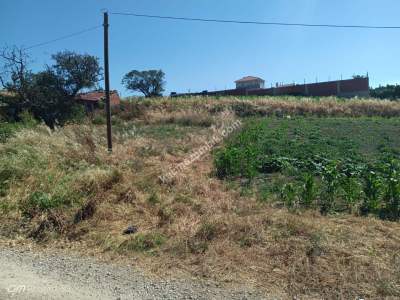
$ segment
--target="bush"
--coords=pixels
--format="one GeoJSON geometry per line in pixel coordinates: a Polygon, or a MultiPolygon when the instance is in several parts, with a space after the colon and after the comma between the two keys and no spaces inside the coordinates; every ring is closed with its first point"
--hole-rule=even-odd
{"type": "Polygon", "coordinates": [[[71,112],[69,116],[68,121],[74,123],[81,123],[86,117],[86,112],[84,106],[80,104],[73,104],[71,110],[71,112]]]}
{"type": "Polygon", "coordinates": [[[120,106],[118,107],[113,107],[112,110],[113,114],[116,115],[123,120],[127,121],[131,121],[137,118],[142,117],[144,116],[146,112],[146,108],[147,108],[145,104],[135,100],[133,101],[122,100],[120,106]]]}
{"type": "Polygon", "coordinates": [[[386,219],[393,221],[400,220],[400,163],[392,159],[386,166],[387,171],[386,186],[383,197],[382,202],[383,200],[382,207],[379,214],[381,218],[386,219]]]}
{"type": "Polygon", "coordinates": [[[96,114],[92,120],[92,123],[95,125],[105,125],[106,123],[106,118],[102,115],[96,114]]]}
{"type": "Polygon", "coordinates": [[[238,103],[236,103],[231,105],[232,110],[233,110],[238,117],[249,117],[262,115],[262,112],[258,110],[256,106],[250,103],[242,102],[238,103]]]}
{"type": "Polygon", "coordinates": [[[20,202],[20,209],[24,216],[31,217],[62,208],[69,208],[81,202],[82,200],[83,193],[72,188],[75,178],[70,175],[66,175],[60,178],[56,177],[50,174],[40,179],[41,184],[39,188],[30,195],[27,199],[20,202]]]}
{"type": "Polygon", "coordinates": [[[308,174],[304,175],[303,182],[301,189],[300,196],[300,205],[301,205],[307,208],[310,208],[315,200],[316,200],[317,194],[317,189],[315,184],[314,175],[307,173],[308,174]]]}
{"type": "Polygon", "coordinates": [[[0,143],[5,143],[9,138],[13,137],[16,132],[24,128],[32,128],[37,125],[37,121],[34,119],[33,115],[26,111],[23,111],[18,117],[20,121],[18,122],[15,121],[11,122],[0,122],[0,143]]]}
{"type": "Polygon", "coordinates": [[[61,199],[54,199],[50,194],[42,192],[34,192],[29,198],[26,204],[22,209],[25,212],[30,214],[31,216],[33,211],[43,211],[50,210],[52,209],[60,206],[61,202],[59,200],[61,199]]]}
{"type": "Polygon", "coordinates": [[[154,192],[153,191],[147,199],[147,202],[152,205],[155,205],[159,203],[160,201],[158,194],[154,192]]]}
{"type": "Polygon", "coordinates": [[[28,145],[12,145],[4,148],[0,150],[0,193],[5,193],[11,183],[24,177],[27,177],[33,173],[35,169],[45,163],[45,160],[40,157],[39,153],[32,147],[28,145]]]}
{"type": "Polygon", "coordinates": [[[3,122],[5,123],[0,123],[0,143],[5,143],[7,139],[8,139],[13,136],[16,131],[21,127],[21,125],[17,123],[7,123],[3,122]]]}
{"type": "Polygon", "coordinates": [[[118,248],[122,251],[130,251],[143,252],[153,250],[159,247],[164,244],[166,240],[165,236],[159,233],[138,233],[137,235],[130,239],[122,243],[118,248]]]}

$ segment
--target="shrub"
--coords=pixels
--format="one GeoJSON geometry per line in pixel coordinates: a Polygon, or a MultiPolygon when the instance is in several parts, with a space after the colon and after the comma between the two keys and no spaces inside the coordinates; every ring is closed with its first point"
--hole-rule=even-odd
{"type": "Polygon", "coordinates": [[[307,173],[303,178],[303,183],[301,188],[300,199],[300,205],[301,205],[309,209],[312,205],[317,196],[317,189],[315,183],[314,176],[311,174],[307,173]]]}
{"type": "Polygon", "coordinates": [[[118,247],[122,251],[130,251],[143,252],[153,250],[161,246],[165,243],[166,239],[166,237],[160,233],[138,233],[138,234],[124,242],[118,247]]]}
{"type": "Polygon", "coordinates": [[[363,193],[364,195],[363,200],[361,205],[360,210],[361,215],[367,215],[371,213],[375,213],[379,210],[380,199],[383,186],[381,180],[378,176],[376,172],[372,171],[368,171],[364,177],[363,193]]]}
{"type": "Polygon", "coordinates": [[[205,222],[200,226],[195,235],[191,237],[188,241],[187,245],[188,245],[189,249],[192,253],[199,254],[205,253],[208,249],[209,242],[216,238],[217,234],[218,234],[217,230],[217,226],[213,223],[205,222]]]}
{"type": "Polygon", "coordinates": [[[352,212],[357,203],[361,198],[362,200],[362,192],[361,185],[358,178],[352,177],[348,177],[346,176],[342,181],[341,186],[343,190],[343,197],[345,201],[345,205],[347,206],[347,211],[352,212]]]}
{"type": "Polygon", "coordinates": [[[260,115],[260,111],[258,110],[256,106],[251,103],[245,102],[238,102],[240,103],[235,103],[231,105],[231,109],[234,111],[237,116],[242,117],[250,117],[260,115]]]}
{"type": "Polygon", "coordinates": [[[290,208],[294,208],[296,205],[297,192],[295,187],[294,184],[290,183],[283,185],[283,186],[281,190],[281,198],[284,202],[287,207],[290,208]]]}
{"type": "Polygon", "coordinates": [[[0,150],[0,193],[4,193],[12,182],[18,179],[29,176],[31,174],[40,166],[46,163],[45,159],[38,154],[36,150],[32,147],[28,145],[19,145],[10,145],[0,150]]]}
{"type": "Polygon", "coordinates": [[[334,208],[335,202],[336,197],[339,190],[340,182],[340,174],[338,170],[338,163],[333,161],[327,165],[322,176],[322,180],[324,188],[323,188],[321,197],[320,198],[320,210],[321,214],[325,215],[329,213],[334,208]]]}
{"type": "Polygon", "coordinates": [[[386,180],[386,188],[384,192],[383,199],[382,207],[379,214],[381,218],[386,219],[393,221],[397,221],[400,220],[400,175],[399,173],[400,167],[399,163],[398,163],[393,160],[387,166],[388,177],[386,180]]]}
{"type": "Polygon", "coordinates": [[[92,120],[92,123],[95,125],[105,125],[106,123],[106,118],[102,115],[96,114],[92,120]]]}
{"type": "Polygon", "coordinates": [[[18,122],[1,122],[0,120],[0,143],[4,143],[10,138],[18,131],[24,128],[32,128],[37,125],[37,121],[34,118],[29,112],[25,111],[23,111],[19,116],[20,121],[18,122]]]}
{"type": "Polygon", "coordinates": [[[123,120],[127,121],[131,121],[137,118],[145,116],[146,112],[146,105],[140,101],[134,100],[128,101],[130,100],[122,100],[120,105],[121,106],[112,108],[114,114],[121,118],[123,120]]]}
{"type": "Polygon", "coordinates": [[[87,115],[85,109],[83,105],[77,104],[73,104],[75,105],[71,105],[71,110],[70,114],[66,123],[77,123],[79,124],[83,122],[87,115]]]}
{"type": "Polygon", "coordinates": [[[64,198],[59,197],[55,197],[48,193],[37,191],[31,194],[26,202],[21,202],[20,209],[25,216],[29,217],[33,217],[38,214],[48,211],[50,211],[55,208],[58,208],[65,204],[64,198]]]}
{"type": "Polygon", "coordinates": [[[155,205],[159,203],[160,201],[158,194],[154,192],[153,191],[147,199],[147,202],[152,205],[155,205]]]}
{"type": "Polygon", "coordinates": [[[250,149],[243,150],[236,148],[229,148],[231,149],[221,150],[216,152],[215,157],[214,163],[216,167],[216,171],[217,177],[221,179],[235,175],[249,178],[253,178],[257,173],[257,161],[255,158],[255,152],[250,149]]]}
{"type": "Polygon", "coordinates": [[[396,221],[400,220],[400,185],[398,179],[390,178],[388,182],[386,190],[383,199],[383,208],[381,209],[379,214],[382,219],[387,219],[392,221],[396,221]]]}
{"type": "Polygon", "coordinates": [[[7,139],[8,139],[13,136],[16,131],[21,127],[20,124],[16,123],[7,123],[3,122],[5,123],[0,123],[0,143],[5,143],[7,139]]]}
{"type": "Polygon", "coordinates": [[[210,241],[214,239],[216,237],[217,233],[217,228],[215,224],[209,223],[208,222],[201,225],[196,234],[195,237],[204,241],[210,241]]]}

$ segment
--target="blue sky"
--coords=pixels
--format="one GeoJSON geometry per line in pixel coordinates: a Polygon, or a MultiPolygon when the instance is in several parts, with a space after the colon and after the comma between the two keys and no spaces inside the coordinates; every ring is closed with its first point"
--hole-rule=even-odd
{"type": "MultiPolygon", "coordinates": [[[[389,83],[400,83],[400,30],[378,30],[302,28],[168,21],[110,15],[110,60],[111,86],[125,95],[129,94],[120,84],[123,75],[133,69],[163,69],[166,74],[166,93],[173,91],[182,92],[234,88],[234,80],[247,75],[261,76],[269,84],[277,82],[310,82],[331,80],[350,77],[354,74],[365,74],[369,72],[372,86],[389,83]]],[[[400,25],[398,14],[400,10],[400,0],[338,0],[334,1],[320,0],[160,0],[137,0],[133,1],[105,0],[66,1],[62,0],[0,0],[0,47],[6,44],[28,46],[102,24],[101,10],[105,8],[110,12],[123,12],[194,17],[266,21],[379,25],[400,25]]],[[[95,55],[103,59],[102,28],[89,33],[30,50],[34,70],[50,62],[50,54],[66,49],[95,55]]]]}

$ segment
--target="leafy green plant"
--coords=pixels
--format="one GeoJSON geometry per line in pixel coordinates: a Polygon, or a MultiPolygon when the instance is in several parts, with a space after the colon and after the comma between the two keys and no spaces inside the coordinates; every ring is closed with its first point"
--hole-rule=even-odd
{"type": "Polygon", "coordinates": [[[271,196],[272,192],[270,187],[267,185],[265,184],[260,187],[259,192],[258,198],[260,202],[267,202],[271,196]]]}
{"type": "Polygon", "coordinates": [[[322,176],[322,180],[324,188],[321,195],[320,200],[320,210],[321,214],[325,215],[329,213],[334,208],[335,200],[338,190],[340,183],[340,175],[337,168],[337,164],[335,162],[331,162],[330,164],[326,166],[324,172],[322,176]]]}
{"type": "Polygon", "coordinates": [[[393,221],[397,221],[400,220],[400,182],[399,165],[393,160],[387,165],[388,171],[388,177],[386,181],[387,182],[386,187],[383,198],[383,204],[379,214],[381,218],[386,219],[393,221]]]}
{"type": "Polygon", "coordinates": [[[290,208],[294,208],[296,205],[296,197],[297,195],[295,186],[291,183],[290,183],[283,185],[281,192],[281,198],[284,202],[287,207],[290,208]]]}
{"type": "Polygon", "coordinates": [[[22,203],[20,208],[22,212],[25,216],[32,217],[39,213],[45,212],[55,208],[59,207],[63,204],[60,198],[54,197],[53,198],[51,194],[43,192],[37,191],[32,193],[29,197],[27,201],[22,203]]]}
{"type": "Polygon", "coordinates": [[[362,192],[361,185],[358,179],[354,177],[349,177],[347,176],[342,179],[341,185],[343,192],[343,196],[347,210],[351,213],[354,209],[356,204],[362,197],[362,192]]]}
{"type": "Polygon", "coordinates": [[[377,173],[371,170],[364,176],[363,194],[364,196],[360,207],[360,211],[361,215],[367,215],[371,213],[377,213],[381,199],[381,194],[383,186],[381,180],[378,176],[377,173]]]}
{"type": "Polygon", "coordinates": [[[216,171],[217,177],[221,178],[238,175],[243,176],[250,179],[255,177],[257,173],[257,164],[256,151],[250,147],[244,150],[234,147],[227,150],[218,151],[215,156],[214,162],[216,167],[216,171]]]}
{"type": "Polygon", "coordinates": [[[303,182],[301,187],[300,198],[300,205],[301,205],[306,208],[310,208],[315,200],[317,196],[317,188],[315,182],[314,177],[312,174],[306,173],[308,174],[304,175],[303,182]]]}

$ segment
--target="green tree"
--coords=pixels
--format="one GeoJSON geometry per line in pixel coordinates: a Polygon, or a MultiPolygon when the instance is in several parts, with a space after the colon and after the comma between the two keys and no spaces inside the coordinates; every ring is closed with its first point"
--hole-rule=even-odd
{"type": "Polygon", "coordinates": [[[122,83],[128,90],[141,92],[147,97],[154,97],[161,96],[164,90],[165,80],[164,82],[165,74],[162,70],[156,70],[142,71],[132,70],[123,77],[122,83]]]}
{"type": "Polygon", "coordinates": [[[79,54],[69,51],[63,51],[51,56],[56,63],[48,69],[53,72],[56,77],[58,77],[61,84],[63,84],[59,87],[71,96],[75,96],[80,91],[85,88],[93,88],[101,78],[102,70],[99,64],[98,58],[88,54],[79,54]]]}
{"type": "Polygon", "coordinates": [[[36,119],[42,120],[52,129],[57,122],[61,124],[72,116],[76,110],[77,105],[74,100],[77,93],[84,89],[89,89],[95,87],[100,79],[102,70],[96,57],[86,54],[80,54],[69,51],[60,52],[52,56],[54,64],[46,67],[44,71],[34,73],[28,68],[29,56],[22,50],[16,47],[12,48],[7,48],[0,52],[0,58],[3,60],[3,64],[0,75],[0,80],[5,90],[13,96],[9,97],[3,97],[3,105],[11,118],[18,120],[18,115],[24,110],[32,112],[36,119]]]}
{"type": "Polygon", "coordinates": [[[375,98],[386,99],[390,99],[394,100],[396,99],[400,99],[400,85],[388,85],[386,86],[381,86],[374,89],[371,89],[370,92],[371,96],[375,98]]]}

